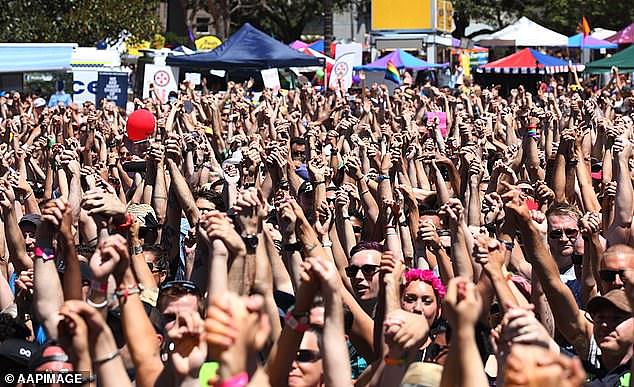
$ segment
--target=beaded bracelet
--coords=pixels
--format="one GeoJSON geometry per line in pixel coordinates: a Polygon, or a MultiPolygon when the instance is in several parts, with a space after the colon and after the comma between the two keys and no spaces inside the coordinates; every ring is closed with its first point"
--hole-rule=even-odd
{"type": "Polygon", "coordinates": [[[132,295],[136,294],[140,294],[141,290],[138,286],[132,286],[134,287],[125,288],[121,290],[116,291],[115,294],[116,297],[119,298],[123,297],[123,301],[122,303],[120,299],[119,302],[124,304],[126,303],[129,296],[132,295]]]}

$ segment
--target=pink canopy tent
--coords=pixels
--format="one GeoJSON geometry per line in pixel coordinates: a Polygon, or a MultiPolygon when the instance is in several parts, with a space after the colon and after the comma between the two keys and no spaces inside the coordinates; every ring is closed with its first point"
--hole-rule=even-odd
{"type": "Polygon", "coordinates": [[[309,46],[309,44],[299,40],[296,40],[291,43],[288,45],[292,48],[298,50],[301,48],[305,48],[309,46]]]}
{"type": "Polygon", "coordinates": [[[630,25],[619,31],[614,35],[605,39],[606,40],[612,43],[621,44],[629,44],[634,43],[634,23],[630,24],[630,25]]]}
{"type": "Polygon", "coordinates": [[[298,48],[297,50],[305,54],[316,57],[324,59],[326,64],[325,68],[325,72],[326,78],[327,80],[330,76],[330,74],[335,62],[335,60],[309,47],[304,47],[302,48],[298,48]]]}

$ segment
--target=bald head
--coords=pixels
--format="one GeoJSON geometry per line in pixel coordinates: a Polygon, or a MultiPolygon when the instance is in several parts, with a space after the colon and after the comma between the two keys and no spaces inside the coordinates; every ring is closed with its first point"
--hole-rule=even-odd
{"type": "Polygon", "coordinates": [[[621,276],[623,270],[634,268],[634,248],[624,244],[618,244],[610,247],[605,251],[600,261],[599,268],[599,274],[603,292],[606,292],[613,289],[623,288],[624,285],[621,276]]]}

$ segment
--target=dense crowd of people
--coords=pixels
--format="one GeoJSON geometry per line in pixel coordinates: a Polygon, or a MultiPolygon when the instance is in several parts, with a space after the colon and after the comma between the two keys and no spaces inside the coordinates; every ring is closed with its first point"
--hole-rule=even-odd
{"type": "Polygon", "coordinates": [[[634,158],[634,98],[630,81],[617,74],[605,88],[585,89],[554,82],[531,93],[520,87],[503,96],[499,89],[466,82],[458,89],[406,85],[389,92],[385,85],[317,91],[308,84],[280,95],[265,89],[256,99],[249,84],[228,83],[226,92],[198,92],[186,81],[170,101],[161,102],[155,95],[134,101],[135,109],[146,109],[155,128],[146,140],[132,142],[127,135],[125,114],[109,102],[46,106],[39,98],[14,92],[0,98],[0,240],[0,373],[36,371],[84,371],[86,386],[291,386],[295,387],[384,386],[631,386],[634,333],[634,158]],[[432,112],[443,112],[447,122],[442,121],[432,112]]]}

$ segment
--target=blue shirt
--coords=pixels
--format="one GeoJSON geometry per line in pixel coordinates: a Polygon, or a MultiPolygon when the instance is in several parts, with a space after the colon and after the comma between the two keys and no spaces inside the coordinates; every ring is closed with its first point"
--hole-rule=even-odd
{"type": "Polygon", "coordinates": [[[59,103],[63,103],[64,106],[68,106],[72,101],[71,96],[62,91],[60,92],[56,92],[55,94],[51,95],[48,105],[48,107],[56,107],[59,103]]]}
{"type": "MultiPolygon", "coordinates": [[[[41,345],[45,344],[47,342],[47,338],[44,330],[42,325],[37,324],[35,320],[32,320],[33,326],[35,332],[36,342],[41,345]]],[[[16,273],[17,272],[13,272],[10,277],[8,282],[11,290],[15,296],[16,291],[15,288],[15,282],[18,277],[16,273]]]]}

